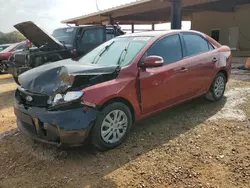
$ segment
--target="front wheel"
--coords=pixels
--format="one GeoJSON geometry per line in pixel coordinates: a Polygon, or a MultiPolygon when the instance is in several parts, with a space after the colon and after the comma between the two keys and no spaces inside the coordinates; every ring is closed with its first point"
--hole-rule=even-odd
{"type": "Polygon", "coordinates": [[[214,80],[211,86],[209,91],[206,96],[207,99],[212,101],[216,101],[220,100],[223,96],[225,91],[226,85],[226,78],[224,74],[220,72],[219,72],[214,79],[214,80]]]}
{"type": "Polygon", "coordinates": [[[132,115],[130,109],[124,104],[119,102],[115,102],[105,107],[100,113],[97,118],[93,128],[92,131],[92,143],[97,149],[102,150],[106,150],[114,148],[121,144],[124,141],[128,134],[132,125],[132,115]]]}

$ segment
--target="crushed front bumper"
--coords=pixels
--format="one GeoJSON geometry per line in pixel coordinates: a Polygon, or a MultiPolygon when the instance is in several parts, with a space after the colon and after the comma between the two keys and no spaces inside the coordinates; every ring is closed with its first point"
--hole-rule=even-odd
{"type": "Polygon", "coordinates": [[[26,107],[22,104],[15,101],[14,107],[14,111],[17,118],[17,125],[20,131],[31,138],[38,141],[59,146],[62,145],[70,146],[74,146],[81,145],[87,137],[96,117],[98,111],[93,108],[91,108],[84,106],[74,109],[67,110],[63,111],[49,111],[45,108],[31,107],[26,107]]]}

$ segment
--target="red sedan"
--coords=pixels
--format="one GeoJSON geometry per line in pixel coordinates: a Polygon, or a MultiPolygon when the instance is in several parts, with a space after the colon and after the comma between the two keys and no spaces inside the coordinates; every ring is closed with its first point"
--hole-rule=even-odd
{"type": "Polygon", "coordinates": [[[14,51],[26,49],[28,46],[26,41],[22,41],[24,42],[15,43],[10,45],[6,48],[0,52],[0,73],[5,72],[6,68],[7,68],[5,64],[5,61],[7,61],[14,51]]]}
{"type": "Polygon", "coordinates": [[[83,57],[77,62],[70,60],[65,60],[41,66],[24,73],[19,78],[20,87],[17,89],[16,96],[15,111],[19,128],[25,133],[34,139],[48,143],[77,145],[83,143],[86,137],[90,137],[94,146],[103,150],[114,148],[123,142],[128,134],[133,123],[138,120],[182,102],[204,95],[211,100],[216,101],[222,98],[230,75],[231,63],[231,52],[229,47],[221,45],[213,39],[202,33],[194,31],[185,31],[173,30],[162,32],[149,32],[125,35],[111,40],[98,47],[83,57]]]}

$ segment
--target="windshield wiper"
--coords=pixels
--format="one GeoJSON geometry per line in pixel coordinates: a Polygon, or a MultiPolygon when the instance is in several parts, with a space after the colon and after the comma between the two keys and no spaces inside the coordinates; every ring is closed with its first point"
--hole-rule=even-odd
{"type": "Polygon", "coordinates": [[[112,41],[109,45],[105,46],[103,50],[99,53],[97,55],[91,63],[92,64],[93,64],[97,63],[100,58],[104,53],[105,52],[109,49],[109,47],[115,43],[115,41],[112,41]]]}
{"type": "Polygon", "coordinates": [[[124,61],[127,54],[128,48],[132,40],[130,40],[122,51],[118,59],[117,64],[119,67],[120,67],[123,61],[124,61]],[[125,52],[124,57],[123,54],[124,52],[125,52]],[[123,55],[123,58],[122,57],[123,55]]]}

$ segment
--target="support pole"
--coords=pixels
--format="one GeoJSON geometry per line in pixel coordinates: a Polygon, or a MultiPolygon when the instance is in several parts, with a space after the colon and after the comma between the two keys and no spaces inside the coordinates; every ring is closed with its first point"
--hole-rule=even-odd
{"type": "Polygon", "coordinates": [[[155,29],[155,25],[156,24],[152,23],[152,28],[153,32],[155,29]]]}
{"type": "Polygon", "coordinates": [[[134,23],[131,24],[131,30],[133,34],[134,32],[134,23]]]}
{"type": "Polygon", "coordinates": [[[109,14],[109,23],[110,25],[114,25],[112,16],[113,15],[109,14]]]}
{"type": "Polygon", "coordinates": [[[181,13],[181,4],[182,0],[172,0],[171,13],[171,29],[181,29],[182,14],[181,13]]]}

